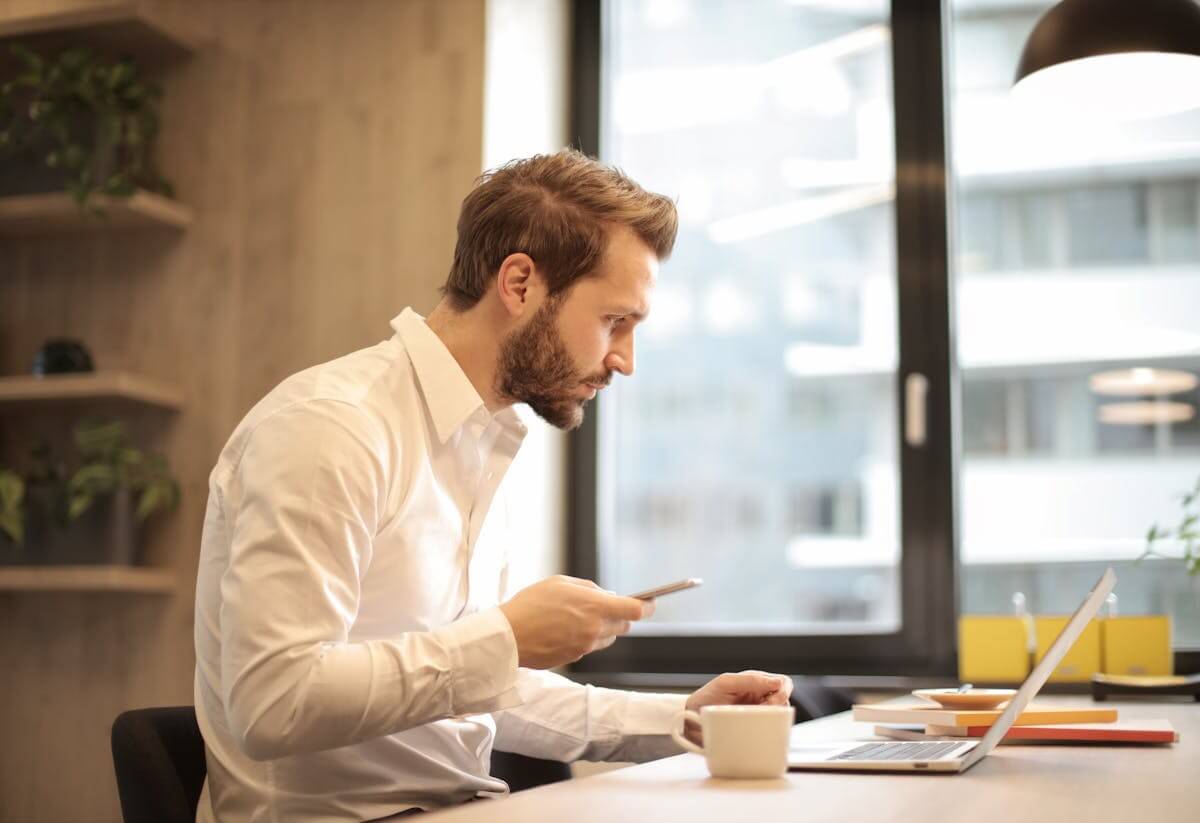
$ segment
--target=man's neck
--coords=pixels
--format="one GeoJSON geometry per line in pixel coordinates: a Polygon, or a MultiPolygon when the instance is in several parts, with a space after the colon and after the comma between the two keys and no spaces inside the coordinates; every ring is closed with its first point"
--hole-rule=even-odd
{"type": "Polygon", "coordinates": [[[500,341],[504,333],[495,318],[489,317],[486,306],[483,302],[464,312],[455,311],[443,298],[426,318],[427,325],[440,339],[463,370],[491,413],[495,413],[511,404],[500,399],[495,390],[496,368],[500,341]]]}

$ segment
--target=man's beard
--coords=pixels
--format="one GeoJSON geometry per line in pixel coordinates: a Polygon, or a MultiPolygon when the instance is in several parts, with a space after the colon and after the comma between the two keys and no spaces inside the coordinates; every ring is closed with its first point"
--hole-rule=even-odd
{"type": "Polygon", "coordinates": [[[566,430],[578,428],[583,420],[583,402],[575,395],[584,382],[599,386],[606,385],[611,376],[607,373],[591,378],[582,375],[576,367],[557,330],[556,321],[561,299],[552,297],[540,308],[526,326],[510,333],[501,344],[495,386],[497,395],[510,402],[527,403],[537,415],[556,428],[566,430]]]}

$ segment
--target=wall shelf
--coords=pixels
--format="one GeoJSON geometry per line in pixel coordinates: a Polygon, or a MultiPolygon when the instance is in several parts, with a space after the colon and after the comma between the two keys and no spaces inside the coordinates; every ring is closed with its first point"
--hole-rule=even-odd
{"type": "Polygon", "coordinates": [[[0,377],[0,408],[20,404],[45,403],[62,403],[92,400],[117,400],[175,411],[182,409],[183,397],[176,388],[152,379],[127,372],[113,371],[101,371],[89,373],[56,375],[0,377]]]}
{"type": "Polygon", "coordinates": [[[172,593],[176,587],[174,576],[169,570],[141,567],[111,566],[0,566],[0,591],[47,592],[119,592],[157,594],[172,593]]]}
{"type": "Polygon", "coordinates": [[[128,198],[94,196],[95,203],[105,209],[107,217],[102,217],[82,211],[68,193],[50,193],[0,197],[0,235],[25,235],[75,231],[130,228],[160,228],[183,229],[192,223],[192,211],[187,207],[163,196],[140,190],[128,198]]]}
{"type": "Polygon", "coordinates": [[[194,53],[204,41],[201,35],[177,19],[170,19],[144,3],[131,0],[111,0],[83,8],[51,11],[6,17],[0,11],[0,39],[19,38],[37,48],[57,49],[73,43],[84,43],[98,51],[111,54],[132,56],[142,65],[162,64],[194,53]]]}

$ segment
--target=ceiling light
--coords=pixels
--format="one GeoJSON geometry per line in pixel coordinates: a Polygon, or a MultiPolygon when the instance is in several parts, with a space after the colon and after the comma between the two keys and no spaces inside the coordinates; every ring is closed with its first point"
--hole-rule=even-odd
{"type": "Polygon", "coordinates": [[[1095,374],[1088,380],[1092,391],[1101,395],[1124,396],[1168,395],[1193,390],[1200,382],[1200,378],[1190,372],[1142,367],[1110,371],[1095,374]]]}
{"type": "Polygon", "coordinates": [[[1161,116],[1200,106],[1200,5],[1194,0],[1065,0],[1044,13],[1029,36],[1018,63],[1013,90],[1014,97],[1045,109],[1119,120],[1161,116]]]}
{"type": "Polygon", "coordinates": [[[1143,425],[1163,423],[1177,423],[1189,421],[1195,416],[1195,408],[1188,403],[1158,401],[1140,401],[1134,402],[1105,404],[1099,407],[1098,416],[1100,422],[1115,425],[1143,425]]]}

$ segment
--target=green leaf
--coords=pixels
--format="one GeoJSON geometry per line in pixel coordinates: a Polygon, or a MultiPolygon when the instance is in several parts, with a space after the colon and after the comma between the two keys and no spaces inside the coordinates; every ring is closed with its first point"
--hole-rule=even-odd
{"type": "Polygon", "coordinates": [[[24,522],[19,509],[9,510],[0,510],[0,531],[7,535],[11,541],[19,545],[23,544],[24,540],[24,522]]]}
{"type": "Polygon", "coordinates": [[[91,60],[92,54],[91,50],[85,47],[75,47],[67,49],[60,53],[58,58],[59,64],[63,69],[68,71],[77,72],[88,64],[91,60]]]}
{"type": "Polygon", "coordinates": [[[37,54],[22,43],[16,42],[10,45],[9,52],[14,56],[36,77],[40,77],[44,69],[44,60],[37,54]]]}
{"type": "Polygon", "coordinates": [[[25,491],[25,484],[19,475],[9,470],[0,470],[0,509],[6,510],[18,507],[22,502],[25,491]]]}
{"type": "Polygon", "coordinates": [[[126,446],[118,450],[116,456],[116,460],[119,465],[131,469],[140,467],[146,463],[146,457],[143,452],[133,447],[126,446]]]}
{"type": "Polygon", "coordinates": [[[144,520],[157,510],[167,504],[168,493],[162,485],[155,484],[147,487],[140,496],[136,513],[138,520],[144,520]]]}
{"type": "Polygon", "coordinates": [[[136,73],[134,68],[129,61],[122,61],[111,68],[106,79],[106,84],[109,89],[114,90],[132,81],[136,73]]]}
{"type": "Polygon", "coordinates": [[[124,424],[117,420],[98,418],[89,418],[78,423],[74,430],[74,438],[77,447],[86,459],[105,458],[113,457],[128,444],[128,437],[124,424]]]}
{"type": "Polygon", "coordinates": [[[89,509],[94,501],[94,497],[81,495],[76,497],[71,498],[68,509],[68,519],[73,520],[77,519],[89,509]]]}
{"type": "Polygon", "coordinates": [[[82,466],[68,481],[68,491],[72,496],[85,495],[90,497],[115,491],[119,486],[117,468],[111,465],[102,463],[94,463],[82,466]]]}

